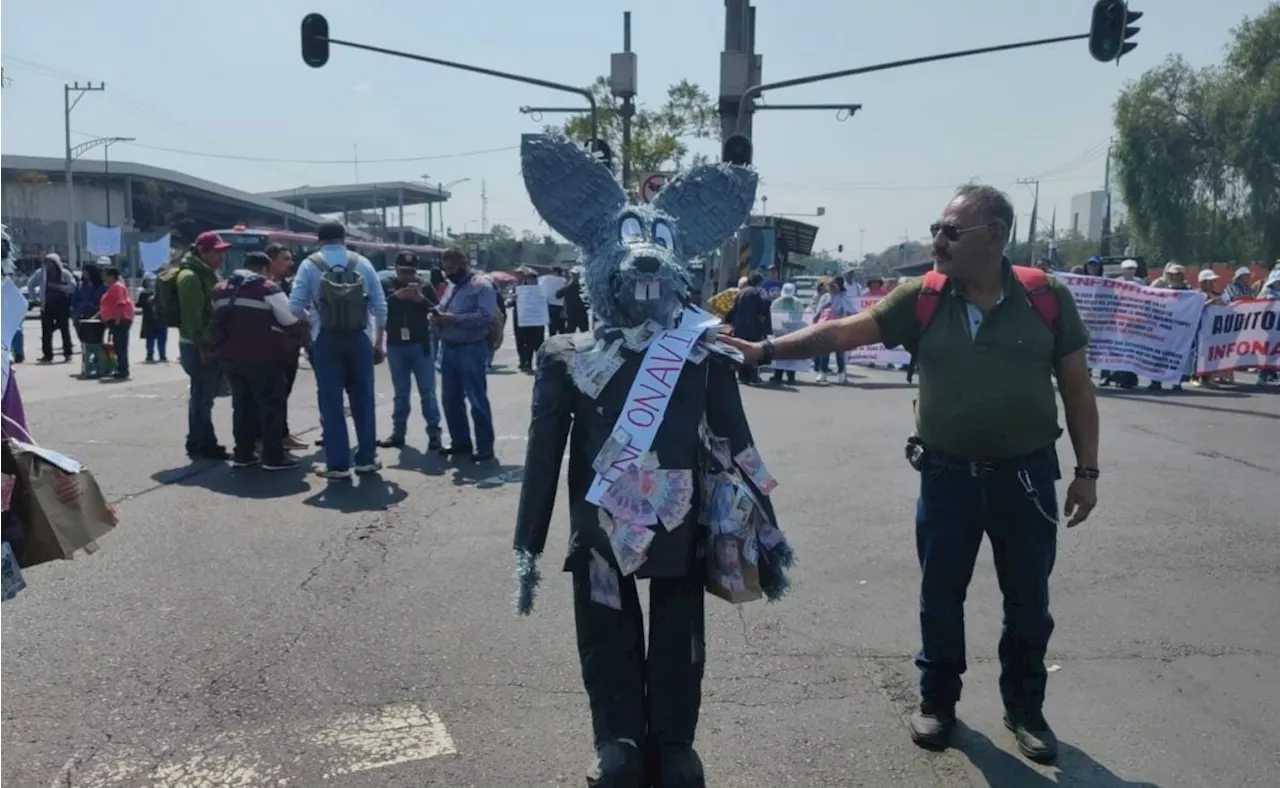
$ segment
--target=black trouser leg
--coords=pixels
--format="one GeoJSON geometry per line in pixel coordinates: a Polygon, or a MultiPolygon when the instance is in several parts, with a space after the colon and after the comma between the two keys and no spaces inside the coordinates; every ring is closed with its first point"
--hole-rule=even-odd
{"type": "Polygon", "coordinates": [[[520,366],[526,368],[531,366],[536,352],[543,342],[545,328],[541,326],[533,326],[531,327],[519,327],[515,329],[517,348],[520,366]]]}
{"type": "Polygon", "coordinates": [[[296,353],[287,364],[285,371],[285,389],[283,407],[284,417],[284,435],[292,435],[288,422],[288,401],[291,396],[299,369],[299,365],[296,353]]]}
{"type": "Polygon", "coordinates": [[[270,464],[281,461],[284,455],[283,442],[285,435],[285,407],[288,383],[286,369],[280,365],[268,363],[254,366],[249,371],[248,378],[252,391],[254,407],[257,418],[256,428],[262,442],[262,458],[264,463],[270,464]]]}
{"type": "Polygon", "coordinates": [[[577,640],[584,686],[588,694],[596,747],[618,739],[628,739],[642,748],[647,734],[647,714],[643,616],[633,578],[619,578],[622,606],[621,611],[591,600],[590,570],[585,567],[572,573],[577,640]]]}
{"type": "Polygon", "coordinates": [[[131,322],[126,321],[111,325],[110,331],[112,343],[115,349],[117,361],[115,376],[120,377],[126,377],[130,374],[129,357],[129,345],[131,337],[131,322]]]}
{"type": "Polygon", "coordinates": [[[259,429],[253,385],[250,380],[251,374],[247,365],[233,364],[227,370],[226,374],[232,393],[234,457],[238,459],[248,459],[254,455],[254,445],[258,438],[259,429]]]}
{"type": "Polygon", "coordinates": [[[62,351],[65,358],[69,359],[72,354],[73,348],[71,333],[70,315],[69,306],[56,310],[56,328],[61,333],[62,347],[62,351]]]}
{"type": "Polygon", "coordinates": [[[565,323],[564,310],[563,306],[550,305],[549,308],[549,322],[548,331],[549,335],[553,336],[557,334],[565,333],[565,323]]]}
{"type": "Polygon", "coordinates": [[[52,339],[56,324],[56,320],[54,314],[47,307],[41,310],[41,359],[50,361],[53,357],[53,346],[52,339]]]}
{"type": "Polygon", "coordinates": [[[703,578],[698,573],[677,578],[656,578],[650,581],[650,621],[648,663],[649,743],[656,746],[693,743],[700,712],[702,682],[705,664],[705,592],[703,578]]]}

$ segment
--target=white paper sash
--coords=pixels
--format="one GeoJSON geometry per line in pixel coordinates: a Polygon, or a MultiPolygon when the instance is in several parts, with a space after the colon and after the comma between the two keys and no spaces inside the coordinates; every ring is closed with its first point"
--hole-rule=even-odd
{"type": "Polygon", "coordinates": [[[684,365],[691,351],[707,328],[719,323],[719,319],[700,310],[686,309],[679,328],[664,331],[652,340],[626,399],[622,412],[614,426],[614,432],[621,428],[631,439],[605,473],[597,475],[586,496],[588,502],[599,505],[603,495],[617,478],[651,448],[684,365]]]}

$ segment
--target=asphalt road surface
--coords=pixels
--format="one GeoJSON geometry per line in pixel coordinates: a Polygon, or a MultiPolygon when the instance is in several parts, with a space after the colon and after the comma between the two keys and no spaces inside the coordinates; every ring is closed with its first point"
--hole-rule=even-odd
{"type": "MultiPolygon", "coordinates": [[[[510,545],[525,448],[530,379],[517,373],[509,337],[491,381],[501,465],[478,473],[426,456],[421,417],[411,420],[412,449],[381,452],[387,470],[356,485],[326,485],[311,475],[240,471],[184,458],[185,380],[177,365],[135,365],[135,380],[122,383],[77,382],[69,365],[17,367],[33,431],[40,441],[88,463],[118,508],[122,523],[95,555],[31,570],[28,591],[3,607],[3,780],[11,786],[450,786],[580,786],[589,754],[589,723],[577,665],[567,579],[556,572],[568,529],[560,506],[534,616],[515,616],[510,545]]],[[[968,599],[969,669],[958,748],[942,754],[922,753],[909,742],[902,719],[914,702],[917,579],[912,522],[916,479],[901,457],[913,393],[898,372],[860,370],[850,386],[747,390],[745,399],[763,457],[780,483],[774,500],[799,556],[792,596],[777,605],[709,603],[709,664],[698,744],[714,787],[865,786],[1275,786],[1280,772],[1280,526],[1276,495],[1280,458],[1280,395],[1252,391],[1108,394],[1101,399],[1104,434],[1100,508],[1086,525],[1062,535],[1055,577],[1048,716],[1065,743],[1057,768],[1038,768],[1019,758],[1001,721],[994,659],[1001,605],[986,547],[968,599]]],[[[291,420],[309,439],[319,435],[311,374],[301,373],[291,420]]],[[[379,423],[388,427],[391,385],[379,367],[379,423]]],[[[214,410],[223,441],[230,439],[230,407],[224,398],[214,410]]]]}

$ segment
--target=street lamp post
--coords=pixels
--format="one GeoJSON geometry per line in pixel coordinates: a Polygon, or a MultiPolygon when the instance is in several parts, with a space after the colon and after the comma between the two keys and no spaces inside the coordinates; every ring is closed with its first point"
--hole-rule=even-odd
{"type": "MultiPolygon", "coordinates": [[[[76,244],[74,195],[72,189],[72,162],[90,150],[101,146],[105,147],[115,143],[136,141],[131,137],[102,137],[89,140],[73,147],[68,145],[66,163],[66,174],[68,206],[68,253],[71,257],[70,264],[75,265],[79,263],[79,251],[76,244]]],[[[109,179],[106,186],[108,205],[107,220],[109,224],[109,179]]]]}
{"type": "Polygon", "coordinates": [[[104,175],[105,179],[104,183],[105,201],[105,219],[107,227],[111,225],[110,202],[111,197],[110,192],[109,146],[117,142],[132,142],[136,138],[128,137],[129,138],[121,137],[119,138],[107,138],[102,146],[104,150],[104,175]]]}

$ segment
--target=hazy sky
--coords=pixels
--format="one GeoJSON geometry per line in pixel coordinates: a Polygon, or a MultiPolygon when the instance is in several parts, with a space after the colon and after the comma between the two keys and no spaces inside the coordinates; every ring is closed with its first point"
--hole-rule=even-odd
{"type": "MultiPolygon", "coordinates": [[[[569,95],[335,46],[328,66],[314,71],[300,61],[299,23],[308,11],[326,13],[333,36],[580,85],[607,71],[610,52],[621,50],[622,10],[633,10],[633,48],[639,55],[640,102],[660,103],[667,84],[688,77],[715,95],[723,36],[723,3],[718,0],[465,0],[368,0],[362,3],[279,0],[195,2],[51,0],[4,3],[0,47],[6,78],[0,124],[5,154],[63,155],[62,82],[77,79],[107,82],[107,92],[87,95],[72,116],[73,142],[95,136],[136,136],[139,144],[113,146],[110,156],[182,171],[250,191],[354,182],[353,145],[358,146],[360,180],[468,178],[445,209],[446,222],[457,232],[479,230],[481,180],[488,186],[488,222],[540,230],[519,178],[518,137],[540,126],[516,111],[520,105],[572,103],[569,95]]],[[[847,257],[923,235],[956,184],[977,176],[1009,190],[1021,215],[1031,212],[1030,190],[1015,181],[1040,175],[1043,219],[1056,207],[1063,225],[1071,195],[1100,187],[1113,102],[1123,84],[1176,51],[1198,66],[1218,61],[1232,26],[1267,7],[1267,0],[1136,0],[1135,9],[1145,11],[1138,49],[1117,67],[1093,62],[1083,41],[922,66],[765,94],[771,103],[856,102],[865,110],[843,124],[830,112],[762,112],[755,121],[756,156],[770,213],[826,211],[816,245],[832,249],[843,243],[847,257]]],[[[765,82],[927,54],[1087,31],[1092,0],[974,0],[966,4],[927,0],[758,0],[757,49],[763,54],[765,82]]]]}

